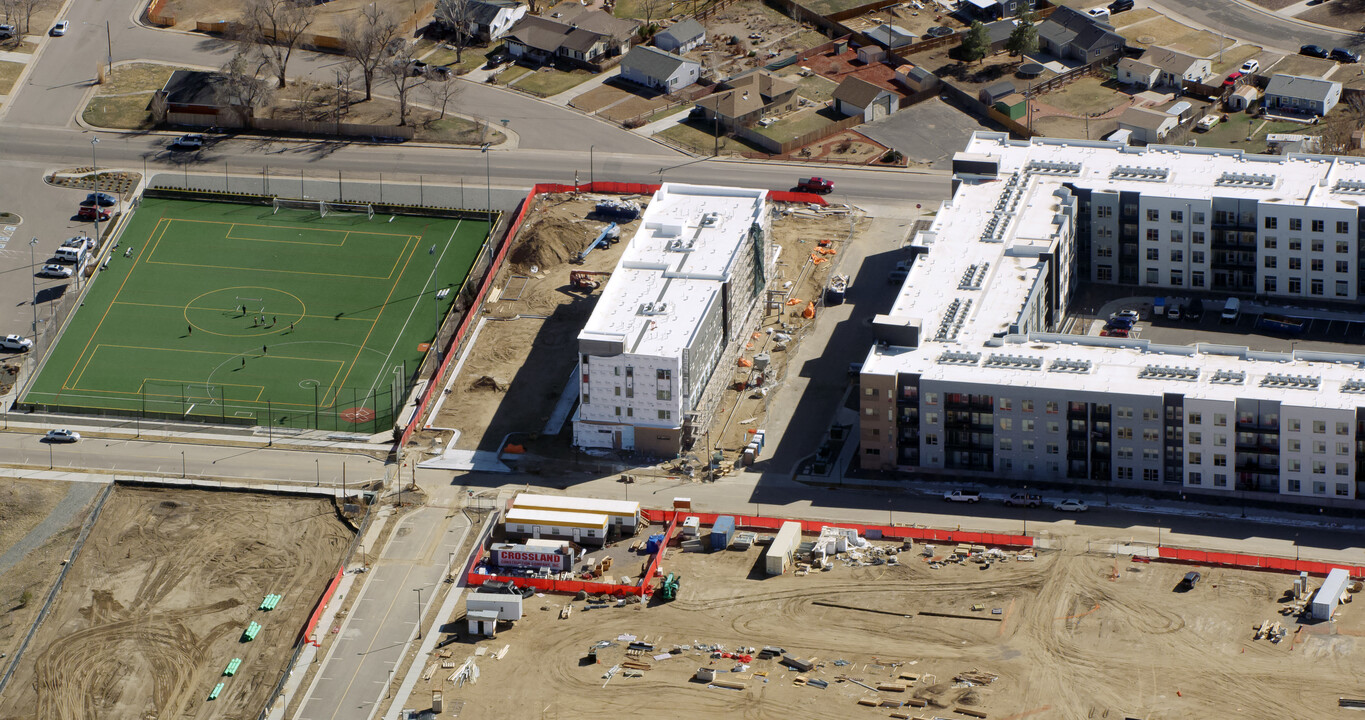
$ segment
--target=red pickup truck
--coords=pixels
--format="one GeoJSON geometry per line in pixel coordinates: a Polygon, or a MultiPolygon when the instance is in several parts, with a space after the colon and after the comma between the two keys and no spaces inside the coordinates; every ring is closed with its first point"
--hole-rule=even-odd
{"type": "Polygon", "coordinates": [[[812,177],[799,180],[796,187],[798,191],[826,194],[832,191],[834,186],[832,182],[818,177],[812,177]]]}

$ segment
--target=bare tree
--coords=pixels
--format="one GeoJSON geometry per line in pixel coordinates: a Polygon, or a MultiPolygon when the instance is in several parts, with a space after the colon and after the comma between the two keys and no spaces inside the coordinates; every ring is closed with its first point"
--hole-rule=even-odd
{"type": "Polygon", "coordinates": [[[436,120],[443,120],[447,112],[448,104],[459,97],[463,84],[451,80],[426,82],[425,91],[432,105],[439,105],[439,116],[436,120]]]}
{"type": "Polygon", "coordinates": [[[366,101],[371,100],[375,73],[395,52],[394,44],[401,42],[399,22],[383,5],[372,3],[362,8],[358,17],[346,22],[342,29],[344,52],[360,71],[364,84],[366,101]]]}
{"type": "Polygon", "coordinates": [[[265,60],[278,82],[278,87],[283,88],[287,83],[286,76],[287,67],[293,52],[301,43],[305,33],[315,20],[314,4],[308,0],[246,0],[241,22],[242,39],[255,45],[255,49],[265,60]]]}
{"type": "Polygon", "coordinates": [[[640,0],[637,5],[639,12],[643,14],[642,35],[649,32],[649,28],[653,25],[656,15],[667,6],[666,0],[640,0]]]}
{"type": "Polygon", "coordinates": [[[396,91],[399,104],[399,126],[406,125],[407,115],[411,91],[426,83],[426,75],[414,72],[414,58],[409,50],[405,48],[394,54],[390,62],[384,65],[385,73],[392,82],[396,91]]]}
{"type": "Polygon", "coordinates": [[[460,63],[462,59],[462,51],[469,43],[472,36],[475,4],[473,0],[438,0],[435,11],[438,18],[451,27],[457,55],[456,62],[460,63]]]}
{"type": "Polygon", "coordinates": [[[225,81],[221,87],[222,99],[226,104],[241,106],[249,111],[267,105],[274,90],[268,82],[260,77],[264,61],[258,58],[254,58],[242,47],[221,69],[225,81]]]}

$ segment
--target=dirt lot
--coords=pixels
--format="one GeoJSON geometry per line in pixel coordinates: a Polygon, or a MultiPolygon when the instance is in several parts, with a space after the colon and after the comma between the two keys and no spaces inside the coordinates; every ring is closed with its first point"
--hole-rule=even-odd
{"type": "Polygon", "coordinates": [[[1138,47],[1160,46],[1201,57],[1207,57],[1217,55],[1220,43],[1225,48],[1232,46],[1236,40],[1221,38],[1218,34],[1203,30],[1197,30],[1162,16],[1155,16],[1149,19],[1119,27],[1117,32],[1138,47]]]}
{"type": "MultiPolygon", "coordinates": [[[[0,655],[12,657],[39,611],[70,550],[80,526],[86,517],[91,500],[101,488],[95,485],[8,479],[0,486],[0,655]]],[[[0,661],[0,673],[8,666],[6,661],[0,661]]]]}
{"type": "Polygon", "coordinates": [[[724,78],[754,67],[759,67],[781,57],[827,42],[828,38],[757,0],[741,0],[715,13],[705,21],[709,42],[687,54],[688,58],[700,61],[703,66],[703,73],[714,78],[724,78]],[[736,45],[728,45],[727,40],[733,36],[740,40],[736,45]],[[753,58],[747,57],[749,51],[756,52],[753,58]]]}
{"type": "MultiPolygon", "coordinates": [[[[246,3],[239,0],[171,0],[165,5],[165,10],[176,15],[174,29],[193,31],[198,21],[214,22],[240,19],[246,3]]],[[[329,0],[316,6],[314,23],[307,29],[309,33],[324,35],[337,35],[340,28],[357,16],[358,9],[370,4],[367,0],[329,0]]],[[[421,3],[416,0],[392,3],[390,6],[395,17],[402,21],[407,19],[421,9],[421,3]]]]}
{"type": "Polygon", "coordinates": [[[917,9],[907,3],[890,7],[863,15],[843,22],[845,26],[855,30],[871,29],[883,23],[893,24],[904,28],[922,37],[929,28],[943,24],[957,31],[968,27],[954,16],[934,12],[929,9],[917,9]]]}
{"type": "Polygon", "coordinates": [[[912,717],[961,717],[951,711],[960,706],[998,718],[1144,718],[1160,720],[1200,717],[1274,718],[1340,716],[1335,698],[1355,694],[1362,663],[1358,638],[1365,627],[1365,612],[1346,604],[1334,626],[1286,624],[1290,633],[1279,643],[1253,639],[1253,627],[1264,619],[1287,620],[1276,612],[1291,580],[1285,575],[1200,568],[1204,580],[1188,594],[1172,591],[1189,566],[1123,563],[1071,549],[1041,554],[1035,562],[998,562],[986,571],[971,563],[931,569],[919,556],[900,555],[905,564],[849,567],[838,561],[830,572],[765,578],[757,549],[693,556],[671,551],[663,569],[683,574],[680,596],[675,602],[585,611],[579,601],[566,621],[557,618],[567,596],[532,598],[524,619],[477,646],[461,637],[448,646],[454,661],[511,646],[501,661],[479,656],[480,683],[444,689],[462,717],[497,716],[511,696],[549,718],[598,718],[606,711],[637,717],[886,718],[889,710],[856,705],[864,696],[894,703],[916,698],[930,704],[923,709],[906,708],[912,717]],[[796,684],[797,672],[765,659],[717,678],[745,682],[744,690],[723,689],[690,679],[699,666],[734,671],[738,661],[712,658],[696,644],[748,647],[779,646],[796,656],[818,660],[806,677],[828,682],[828,688],[796,684]],[[604,678],[609,669],[627,659],[625,634],[649,641],[656,649],[638,658],[652,669],[604,678]],[[854,683],[876,686],[904,675],[917,677],[904,692],[873,691],[854,683]],[[999,676],[994,682],[970,685],[953,679],[971,669],[999,676]],[[595,665],[583,659],[589,646],[606,641],[595,665]],[[656,660],[676,645],[693,647],[656,660]]]}
{"type": "Polygon", "coordinates": [[[256,716],[283,670],[290,650],[352,536],[327,501],[240,493],[119,487],[113,492],[68,574],[62,589],[0,702],[0,718],[195,718],[256,716]],[[279,607],[268,613],[256,610],[267,592],[283,594],[279,607]],[[241,643],[241,635],[249,620],[265,626],[253,643],[241,643]],[[222,677],[223,668],[235,657],[244,660],[234,678],[222,677]],[[227,685],[217,701],[206,701],[209,693],[220,680],[227,685]]]}

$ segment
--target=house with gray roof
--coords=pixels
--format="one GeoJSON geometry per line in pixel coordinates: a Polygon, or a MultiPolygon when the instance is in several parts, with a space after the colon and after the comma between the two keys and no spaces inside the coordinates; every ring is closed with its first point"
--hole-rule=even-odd
{"type": "Polygon", "coordinates": [[[671,93],[694,84],[700,77],[701,63],[652,47],[640,45],[631,49],[622,60],[620,66],[620,78],[645,87],[665,93],[671,93]]]}
{"type": "Polygon", "coordinates": [[[1121,51],[1126,45],[1125,39],[1114,31],[1113,26],[1065,6],[1058,6],[1049,17],[1038,25],[1039,48],[1060,58],[1069,58],[1088,63],[1109,57],[1121,51]]]}
{"type": "Polygon", "coordinates": [[[684,54],[706,42],[706,32],[704,27],[694,19],[687,18],[661,31],[654,36],[654,45],[664,51],[684,54]]]}
{"type": "Polygon", "coordinates": [[[1263,104],[1269,110],[1274,110],[1317,115],[1326,115],[1340,100],[1342,89],[1342,83],[1312,77],[1277,74],[1272,76],[1265,90],[1263,104]]]}
{"type": "Polygon", "coordinates": [[[562,2],[550,9],[545,16],[526,16],[516,23],[505,36],[508,52],[515,60],[534,64],[553,63],[570,67],[580,67],[599,72],[616,63],[625,52],[638,25],[635,21],[620,19],[600,10],[586,8],[575,2],[562,2]]]}
{"type": "Polygon", "coordinates": [[[1136,58],[1124,57],[1117,64],[1117,79],[1120,83],[1138,86],[1144,88],[1150,88],[1156,85],[1161,74],[1161,69],[1136,58]]]}
{"type": "Polygon", "coordinates": [[[1131,131],[1132,140],[1144,143],[1158,143],[1165,139],[1167,135],[1179,125],[1179,117],[1161,111],[1135,107],[1130,107],[1118,117],[1118,129],[1131,131]]]}
{"type": "Polygon", "coordinates": [[[1158,84],[1181,88],[1185,82],[1201,83],[1213,75],[1210,59],[1197,57],[1162,47],[1151,47],[1142,54],[1140,61],[1148,65],[1159,69],[1158,84]]]}
{"type": "Polygon", "coordinates": [[[868,39],[887,50],[893,50],[910,45],[916,42],[917,36],[908,29],[895,25],[884,23],[863,33],[868,39]]]}

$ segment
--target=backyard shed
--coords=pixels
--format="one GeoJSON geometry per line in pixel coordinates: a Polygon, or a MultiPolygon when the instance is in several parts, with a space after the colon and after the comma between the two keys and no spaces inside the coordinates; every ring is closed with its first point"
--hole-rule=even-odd
{"type": "Polygon", "coordinates": [[[1340,600],[1350,582],[1349,572],[1341,568],[1334,568],[1329,573],[1323,584],[1311,600],[1310,607],[1311,617],[1316,620],[1330,620],[1340,600]]]}
{"type": "Polygon", "coordinates": [[[785,573],[800,542],[801,534],[801,525],[797,522],[784,522],[765,554],[765,565],[768,575],[780,575],[785,573]]]}

